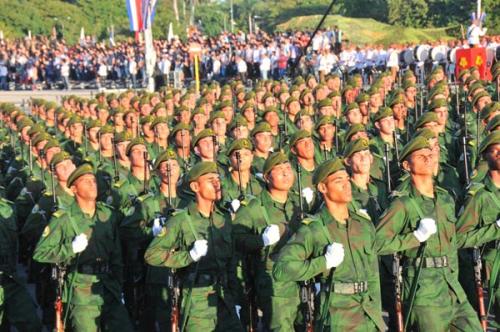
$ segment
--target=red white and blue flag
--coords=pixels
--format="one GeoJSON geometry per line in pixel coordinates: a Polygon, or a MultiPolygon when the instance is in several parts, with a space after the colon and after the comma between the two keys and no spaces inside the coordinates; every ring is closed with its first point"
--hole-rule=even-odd
{"type": "Polygon", "coordinates": [[[154,18],[155,14],[156,5],[158,1],[156,0],[126,0],[127,10],[129,18],[131,31],[142,31],[147,28],[151,26],[154,18]]]}

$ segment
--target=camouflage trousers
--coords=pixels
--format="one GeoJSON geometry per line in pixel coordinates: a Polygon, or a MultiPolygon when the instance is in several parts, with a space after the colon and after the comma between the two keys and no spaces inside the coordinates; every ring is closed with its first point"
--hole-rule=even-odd
{"type": "Polygon", "coordinates": [[[6,277],[0,288],[0,322],[6,317],[11,325],[15,326],[18,331],[29,332],[37,332],[42,330],[42,325],[36,313],[36,307],[27,291],[25,287],[12,279],[6,277]]]}
{"type": "Polygon", "coordinates": [[[106,292],[104,296],[104,305],[89,305],[71,304],[69,314],[70,324],[73,332],[93,332],[97,331],[122,332],[133,332],[133,328],[131,323],[125,306],[121,303],[110,293],[106,292]]]}
{"type": "Polygon", "coordinates": [[[188,295],[188,287],[183,288],[182,295],[181,322],[186,320],[184,332],[197,332],[201,331],[205,332],[214,331],[233,331],[238,332],[243,330],[236,313],[234,302],[229,294],[216,285],[204,287],[193,287],[190,298],[188,295]]]}
{"type": "Polygon", "coordinates": [[[297,297],[282,297],[272,296],[270,297],[258,297],[258,304],[263,312],[263,321],[264,327],[274,332],[285,331],[294,331],[300,320],[300,299],[297,297]]]}

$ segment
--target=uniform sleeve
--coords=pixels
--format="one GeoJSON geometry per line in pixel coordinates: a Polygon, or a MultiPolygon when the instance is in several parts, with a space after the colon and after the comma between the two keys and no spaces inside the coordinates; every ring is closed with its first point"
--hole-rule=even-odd
{"type": "Polygon", "coordinates": [[[167,223],[160,234],[152,240],[145,253],[145,259],[148,264],[153,266],[175,268],[182,268],[190,265],[193,261],[187,249],[183,248],[182,243],[183,238],[182,235],[181,219],[176,218],[167,223]]]}
{"type": "MultiPolygon", "coordinates": [[[[278,259],[273,268],[273,277],[278,281],[284,282],[291,281],[303,281],[311,279],[317,275],[327,270],[326,265],[326,260],[324,256],[312,257],[315,247],[315,238],[318,234],[312,230],[310,226],[306,225],[302,225],[298,231],[282,249],[278,259]]],[[[329,242],[325,238],[325,245],[329,242]]]]}
{"type": "Polygon", "coordinates": [[[254,224],[256,215],[260,215],[260,212],[255,204],[251,204],[244,207],[239,210],[234,221],[232,230],[235,243],[238,250],[244,253],[248,253],[255,252],[263,248],[264,246],[263,240],[261,234],[258,234],[254,224]]]}
{"type": "Polygon", "coordinates": [[[411,231],[409,231],[407,225],[409,221],[406,210],[403,203],[400,199],[395,200],[381,217],[379,224],[377,226],[376,236],[374,250],[380,255],[386,255],[418,247],[420,243],[411,231]]]}
{"type": "Polygon", "coordinates": [[[36,261],[43,263],[51,263],[55,264],[68,263],[77,255],[73,252],[72,245],[72,241],[75,235],[75,234],[69,232],[66,226],[71,222],[68,216],[64,215],[60,217],[53,216],[49,224],[44,230],[42,235],[35,249],[33,257],[36,261]]]}

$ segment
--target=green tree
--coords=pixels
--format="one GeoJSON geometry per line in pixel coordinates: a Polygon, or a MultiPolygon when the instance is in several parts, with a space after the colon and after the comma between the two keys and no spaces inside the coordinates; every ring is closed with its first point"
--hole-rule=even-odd
{"type": "Polygon", "coordinates": [[[388,0],[388,23],[400,25],[404,26],[423,27],[427,25],[428,4],[425,0],[388,0]]]}

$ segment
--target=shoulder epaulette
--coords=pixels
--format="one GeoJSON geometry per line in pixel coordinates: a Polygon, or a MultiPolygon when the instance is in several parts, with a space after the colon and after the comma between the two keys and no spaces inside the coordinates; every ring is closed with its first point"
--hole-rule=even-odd
{"type": "Polygon", "coordinates": [[[66,212],[63,210],[58,210],[54,212],[53,215],[54,217],[59,218],[63,216],[66,212]]]}
{"type": "Polygon", "coordinates": [[[468,189],[467,194],[471,196],[474,196],[480,189],[484,188],[484,184],[483,183],[471,182],[467,189],[468,189]]]}
{"type": "Polygon", "coordinates": [[[116,188],[120,188],[126,183],[126,179],[122,179],[113,184],[113,187],[116,188]]]}
{"type": "Polygon", "coordinates": [[[372,220],[366,209],[358,209],[353,212],[358,216],[362,218],[370,221],[372,220]]]}

